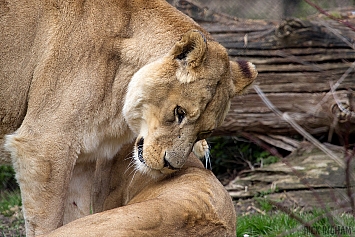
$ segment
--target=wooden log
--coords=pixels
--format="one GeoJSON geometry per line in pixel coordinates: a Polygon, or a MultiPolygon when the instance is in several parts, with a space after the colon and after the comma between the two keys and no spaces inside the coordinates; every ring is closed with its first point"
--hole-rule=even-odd
{"type": "MultiPolygon", "coordinates": [[[[283,113],[287,113],[301,126],[308,132],[314,135],[325,135],[333,130],[338,131],[342,129],[336,129],[339,114],[333,109],[337,104],[335,98],[346,105],[350,104],[347,94],[348,88],[355,90],[354,66],[355,56],[354,44],[355,32],[337,22],[325,18],[315,17],[306,20],[290,19],[279,22],[271,21],[239,19],[210,11],[206,8],[202,9],[186,0],[181,0],[176,2],[176,7],[196,20],[203,27],[211,33],[212,37],[226,47],[230,56],[231,60],[245,60],[253,62],[256,66],[259,72],[256,82],[269,100],[283,113]],[[331,85],[335,84],[346,72],[348,73],[335,90],[335,97],[331,91],[331,85]]],[[[237,135],[241,132],[291,136],[297,133],[287,122],[273,113],[262,101],[259,96],[254,90],[250,89],[248,94],[234,98],[231,105],[231,109],[225,121],[219,129],[215,131],[215,135],[237,135]]],[[[355,20],[350,18],[346,20],[355,26],[355,20]]],[[[347,112],[354,113],[353,108],[347,112]]],[[[352,14],[341,14],[345,16],[352,14]]]]}

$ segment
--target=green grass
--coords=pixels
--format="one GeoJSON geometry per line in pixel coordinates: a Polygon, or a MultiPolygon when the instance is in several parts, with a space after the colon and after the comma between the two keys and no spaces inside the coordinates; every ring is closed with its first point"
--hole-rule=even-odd
{"type": "MultiPolygon", "coordinates": [[[[254,237],[265,236],[269,237],[278,236],[296,237],[303,236],[313,236],[309,230],[302,224],[287,214],[280,211],[264,215],[260,214],[254,214],[243,216],[239,216],[237,220],[237,237],[241,237],[245,236],[254,237]]],[[[327,216],[325,211],[321,210],[315,210],[311,212],[297,213],[293,213],[307,223],[321,236],[337,236],[337,232],[341,236],[355,236],[355,220],[353,216],[348,214],[332,215],[333,217],[334,225],[330,224],[333,222],[327,216]]]]}
{"type": "Polygon", "coordinates": [[[18,189],[18,186],[15,177],[15,173],[12,166],[8,166],[2,165],[4,166],[0,166],[0,191],[3,190],[13,190],[18,189]]]}
{"type": "Polygon", "coordinates": [[[22,204],[21,201],[20,191],[19,190],[15,190],[17,191],[11,192],[6,191],[0,194],[0,214],[4,215],[5,216],[12,216],[18,212],[22,204]]]}
{"type": "Polygon", "coordinates": [[[20,190],[14,191],[4,191],[0,192],[0,236],[4,236],[8,237],[9,236],[13,237],[24,236],[24,222],[21,210],[21,201],[20,190]]]}

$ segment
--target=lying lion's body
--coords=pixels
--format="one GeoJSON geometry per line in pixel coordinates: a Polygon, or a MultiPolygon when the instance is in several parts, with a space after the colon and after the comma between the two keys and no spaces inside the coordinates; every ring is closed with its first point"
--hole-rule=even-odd
{"type": "Polygon", "coordinates": [[[230,99],[255,79],[256,72],[251,64],[229,62],[225,49],[211,39],[197,24],[162,0],[80,1],[0,1],[0,8],[0,113],[0,160],[13,163],[21,190],[27,235],[31,236],[46,233],[70,221],[90,214],[92,182],[97,161],[113,158],[123,145],[137,138],[134,149],[136,168],[157,178],[171,173],[183,166],[195,142],[213,131],[223,120],[227,112],[230,99]]]}
{"type": "Polygon", "coordinates": [[[131,146],[126,146],[120,155],[110,162],[100,165],[103,172],[100,181],[110,185],[103,186],[98,184],[95,197],[97,204],[103,212],[83,218],[68,224],[47,235],[48,237],[81,236],[179,236],[235,236],[235,224],[236,218],[234,208],[230,196],[211,171],[205,169],[199,160],[192,155],[181,170],[168,177],[158,180],[139,173],[135,173],[133,168],[128,168],[132,159],[126,159],[131,150],[131,146]]]}

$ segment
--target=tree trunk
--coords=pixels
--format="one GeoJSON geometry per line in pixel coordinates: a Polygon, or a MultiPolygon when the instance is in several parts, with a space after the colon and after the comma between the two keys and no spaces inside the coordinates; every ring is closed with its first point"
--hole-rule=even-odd
{"type": "MultiPolygon", "coordinates": [[[[355,124],[354,101],[351,89],[355,90],[354,68],[355,54],[354,46],[355,32],[338,22],[324,18],[316,17],[307,20],[291,19],[280,22],[238,19],[212,12],[207,9],[202,10],[187,1],[179,1],[176,6],[182,11],[191,16],[228,50],[231,60],[246,60],[254,63],[259,73],[255,84],[259,86],[266,96],[282,113],[286,113],[310,134],[328,136],[330,140],[334,130],[337,133],[351,133],[355,131],[355,124]],[[339,79],[338,86],[331,93],[331,86],[336,85],[339,79]]],[[[273,140],[276,135],[291,136],[299,133],[290,124],[270,110],[264,103],[252,87],[246,95],[235,97],[232,102],[231,108],[224,123],[215,133],[215,135],[228,135],[247,134],[251,135],[266,134],[273,140]]],[[[341,13],[344,18],[355,26],[355,20],[351,19],[346,11],[341,13]]]]}

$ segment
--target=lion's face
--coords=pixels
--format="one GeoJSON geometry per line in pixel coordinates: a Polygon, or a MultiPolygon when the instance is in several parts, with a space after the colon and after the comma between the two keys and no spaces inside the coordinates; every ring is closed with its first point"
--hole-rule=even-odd
{"type": "Polygon", "coordinates": [[[238,63],[229,62],[225,49],[216,42],[208,42],[199,31],[189,31],[176,44],[168,55],[141,68],[133,77],[128,88],[123,111],[126,121],[134,132],[138,135],[135,145],[134,156],[138,169],[154,176],[169,173],[183,166],[196,141],[206,138],[212,133],[214,129],[222,123],[228,111],[231,97],[240,92],[253,81],[257,74],[252,63],[238,63]]]}

